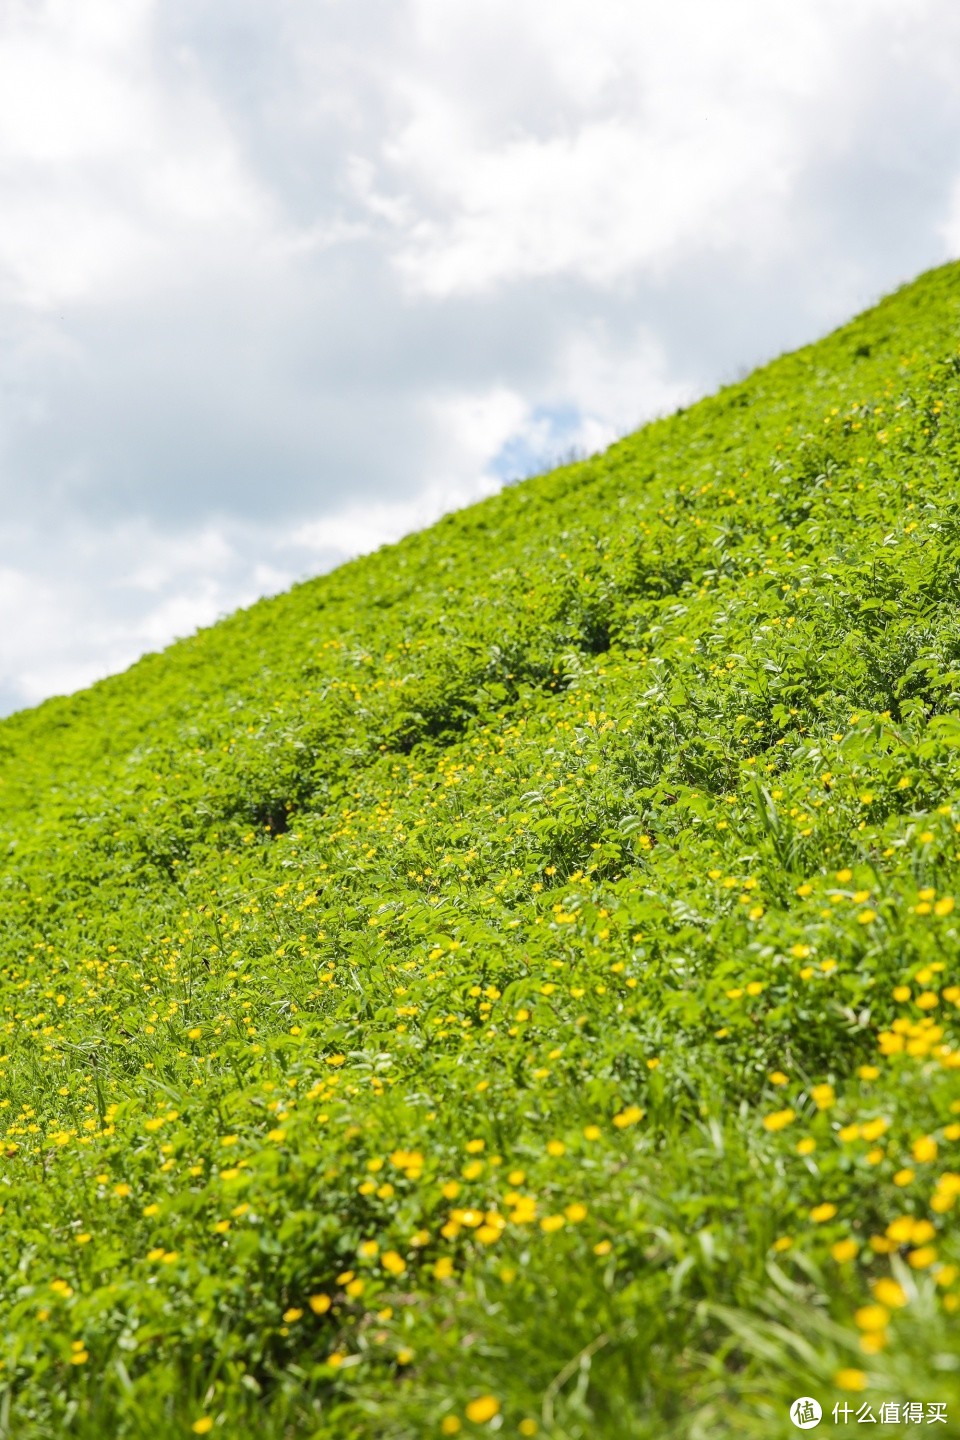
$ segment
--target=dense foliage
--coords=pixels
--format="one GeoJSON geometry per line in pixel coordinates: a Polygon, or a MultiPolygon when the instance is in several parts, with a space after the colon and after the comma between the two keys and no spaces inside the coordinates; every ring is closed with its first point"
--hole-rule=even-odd
{"type": "Polygon", "coordinates": [[[70,699],[58,699],[0,724],[0,1201],[0,1436],[34,1437],[410,1437],[490,1433],[571,1439],[783,1435],[790,1400],[944,1402],[960,1427],[960,963],[960,495],[960,267],[927,275],[840,331],[583,462],[522,484],[398,544],[240,614],[70,699]]]}

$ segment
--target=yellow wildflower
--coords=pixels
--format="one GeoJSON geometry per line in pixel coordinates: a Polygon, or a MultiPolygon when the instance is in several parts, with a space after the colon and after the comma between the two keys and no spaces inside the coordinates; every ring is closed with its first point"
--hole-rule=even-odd
{"type": "Polygon", "coordinates": [[[861,1391],[866,1388],[867,1378],[863,1371],[852,1368],[845,1368],[837,1372],[834,1378],[838,1388],[850,1391],[861,1391]]]}
{"type": "Polygon", "coordinates": [[[882,1277],[873,1284],[874,1296],[879,1303],[892,1310],[904,1307],[907,1303],[907,1296],[899,1282],[887,1277],[882,1277]]]}
{"type": "Polygon", "coordinates": [[[486,1423],[497,1415],[500,1410],[500,1402],[491,1395],[484,1395],[469,1402],[465,1408],[465,1413],[470,1421],[477,1424],[486,1423]]]}

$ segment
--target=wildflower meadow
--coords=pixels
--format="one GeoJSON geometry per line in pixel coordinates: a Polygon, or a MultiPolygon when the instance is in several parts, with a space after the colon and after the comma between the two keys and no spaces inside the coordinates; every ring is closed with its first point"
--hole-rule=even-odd
{"type": "Polygon", "coordinates": [[[924,1433],[960,1434],[960,267],[935,270],[830,336],[580,462],[515,486],[412,537],[238,614],[69,699],[54,699],[0,726],[0,1436],[359,1440],[492,1435],[588,1440],[787,1436],[794,1397],[816,1397],[830,1434],[860,1434],[858,1412],[873,1407],[873,1434],[912,1434],[890,1407],[919,1405],[924,1433]]]}

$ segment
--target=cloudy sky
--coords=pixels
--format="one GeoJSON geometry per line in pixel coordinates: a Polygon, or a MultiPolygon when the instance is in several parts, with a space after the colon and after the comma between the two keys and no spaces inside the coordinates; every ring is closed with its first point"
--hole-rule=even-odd
{"type": "Polygon", "coordinates": [[[822,333],[922,269],[960,253],[960,7],[948,0],[340,0],[0,0],[0,713],[82,685],[254,598],[408,531],[572,450],[595,450],[640,423],[822,333]]]}

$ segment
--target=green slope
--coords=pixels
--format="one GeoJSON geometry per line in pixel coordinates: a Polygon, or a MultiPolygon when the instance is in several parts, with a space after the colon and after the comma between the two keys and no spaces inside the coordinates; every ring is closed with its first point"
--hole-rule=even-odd
{"type": "Polygon", "coordinates": [[[582,463],[520,485],[383,551],[240,614],[71,699],[56,700],[0,724],[0,1203],[0,1436],[410,1437],[498,1432],[560,1439],[792,1435],[786,1407],[797,1394],[819,1397],[834,1433],[853,1433],[862,1404],[946,1404],[949,1434],[960,1434],[960,969],[957,952],[960,882],[960,267],[928,274],[837,333],[582,463]]]}

